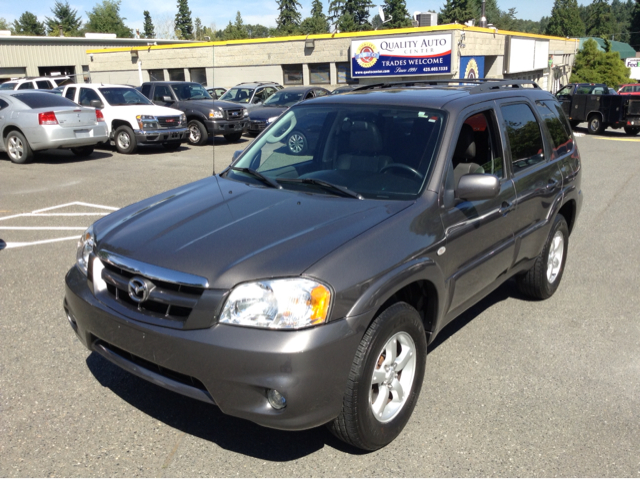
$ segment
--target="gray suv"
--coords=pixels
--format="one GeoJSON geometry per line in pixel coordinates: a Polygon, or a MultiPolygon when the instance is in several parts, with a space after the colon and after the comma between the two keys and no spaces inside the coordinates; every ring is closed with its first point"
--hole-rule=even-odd
{"type": "Polygon", "coordinates": [[[236,103],[242,105],[248,109],[251,109],[261,104],[272,95],[279,90],[283,89],[282,85],[274,82],[243,82],[227,90],[220,98],[222,100],[236,103]]]}
{"type": "Polygon", "coordinates": [[[370,85],[345,94],[316,98],[294,106],[277,119],[222,172],[119,210],[93,224],[80,238],[76,264],[67,274],[64,307],[70,325],[87,348],[133,374],[181,394],[218,406],[222,412],[277,429],[302,430],[325,424],[339,438],[364,450],[375,450],[393,441],[409,420],[423,386],[428,346],[450,321],[512,277],[530,298],[545,299],[555,293],[562,279],[569,242],[582,202],[580,157],[570,127],[556,98],[529,81],[469,81],[463,86],[456,81],[370,85]],[[304,152],[292,153],[286,142],[294,131],[307,131],[308,145],[304,152]]]}

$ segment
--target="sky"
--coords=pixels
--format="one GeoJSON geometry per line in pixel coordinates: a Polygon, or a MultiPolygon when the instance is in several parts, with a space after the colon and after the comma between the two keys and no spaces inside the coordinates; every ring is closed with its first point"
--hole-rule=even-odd
{"type": "MultiPolygon", "coordinates": [[[[238,10],[241,14],[245,24],[260,24],[271,27],[275,26],[278,13],[276,0],[242,0],[235,2],[224,0],[188,0],[193,19],[199,17],[205,26],[223,29],[230,21],[234,21],[238,10]]],[[[121,16],[126,17],[125,24],[134,29],[143,29],[143,10],[149,11],[157,31],[161,25],[174,18],[177,11],[177,0],[139,0],[131,1],[123,0],[121,4],[121,16]]],[[[51,9],[54,5],[54,0],[22,0],[18,2],[7,0],[0,0],[0,16],[11,23],[26,11],[34,13],[41,22],[47,16],[52,17],[51,9]]],[[[503,10],[516,8],[518,18],[534,20],[550,15],[554,0],[521,1],[509,0],[498,0],[498,6],[503,10]]],[[[407,8],[410,14],[417,11],[440,11],[445,2],[444,0],[406,0],[407,8]]],[[[96,4],[103,0],[69,0],[69,4],[82,16],[83,22],[87,20],[86,12],[91,11],[96,4]]],[[[300,12],[303,18],[310,16],[312,0],[298,0],[302,6],[300,12]]],[[[322,0],[325,14],[328,8],[329,0],[322,0]]],[[[578,4],[590,4],[591,0],[578,0],[578,4]]],[[[370,11],[372,16],[377,13],[377,6],[370,11]]],[[[384,0],[378,0],[381,5],[384,0]]]]}

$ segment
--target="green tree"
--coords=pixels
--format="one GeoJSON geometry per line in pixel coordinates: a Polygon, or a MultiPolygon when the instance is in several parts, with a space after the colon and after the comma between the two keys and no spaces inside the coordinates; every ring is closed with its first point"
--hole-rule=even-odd
{"type": "Polygon", "coordinates": [[[445,4],[441,10],[438,19],[440,24],[460,23],[462,24],[476,17],[476,12],[474,7],[473,0],[446,0],[445,4]]]}
{"type": "Polygon", "coordinates": [[[604,38],[609,38],[613,31],[611,8],[607,0],[594,0],[589,7],[589,12],[586,24],[586,34],[589,36],[604,38]]]}
{"type": "Polygon", "coordinates": [[[385,14],[385,18],[390,20],[383,24],[382,28],[386,29],[390,29],[410,27],[412,25],[412,21],[406,6],[405,0],[385,0],[382,7],[385,14]]]}
{"type": "Polygon", "coordinates": [[[26,10],[19,18],[20,19],[14,21],[13,26],[13,30],[16,35],[35,36],[45,36],[46,34],[44,22],[39,22],[36,15],[26,10]]]}
{"type": "MultiPolygon", "coordinates": [[[[497,28],[502,28],[499,24],[503,12],[499,9],[496,0],[487,0],[485,4],[485,16],[488,24],[491,24],[497,28]]],[[[479,25],[482,14],[482,0],[475,0],[472,3],[476,20],[476,25],[479,25]]]]}
{"type": "Polygon", "coordinates": [[[175,17],[175,29],[179,39],[188,40],[193,38],[193,24],[191,16],[191,12],[188,5],[188,0],[178,0],[177,5],[178,11],[175,17]]]}
{"type": "Polygon", "coordinates": [[[635,0],[635,4],[632,11],[632,16],[630,26],[630,38],[629,43],[636,51],[640,50],[640,0],[635,0]]]}
{"type": "Polygon", "coordinates": [[[329,7],[329,19],[331,24],[335,25],[338,30],[342,32],[350,32],[355,31],[368,30],[372,28],[371,24],[368,19],[369,17],[369,11],[374,5],[371,0],[331,0],[329,7]]]}
{"type": "Polygon", "coordinates": [[[300,25],[300,29],[303,34],[316,34],[327,33],[329,30],[329,23],[327,18],[323,11],[323,7],[320,0],[313,0],[312,7],[311,16],[304,19],[300,25]]]}
{"type": "Polygon", "coordinates": [[[87,13],[89,20],[85,26],[86,32],[103,33],[115,33],[118,38],[133,38],[132,30],[123,23],[126,18],[120,16],[120,8],[121,0],[103,0],[102,3],[95,5],[93,9],[87,13]]]}
{"type": "Polygon", "coordinates": [[[149,11],[144,10],[146,11],[143,12],[144,16],[144,37],[147,38],[155,38],[155,28],[150,15],[149,11]]]}
{"type": "Polygon", "coordinates": [[[10,30],[10,26],[6,19],[2,17],[0,17],[0,30],[10,30]]]}
{"type": "Polygon", "coordinates": [[[301,8],[301,4],[296,0],[277,0],[278,9],[280,13],[276,21],[276,27],[280,34],[284,36],[291,35],[299,33],[299,29],[301,18],[298,8],[301,8]]]}
{"type": "Polygon", "coordinates": [[[247,38],[266,38],[273,35],[270,28],[258,24],[254,25],[246,24],[245,29],[247,33],[247,38]]]}
{"type": "Polygon", "coordinates": [[[611,4],[611,9],[613,21],[613,25],[615,40],[625,42],[629,42],[630,36],[630,26],[632,19],[634,4],[633,0],[627,0],[626,2],[619,0],[613,0],[611,4]]]}
{"type": "Polygon", "coordinates": [[[223,40],[231,40],[244,39],[248,38],[248,33],[242,19],[240,12],[238,10],[235,23],[229,22],[228,26],[221,32],[220,38],[223,40]]]}
{"type": "Polygon", "coordinates": [[[194,22],[194,39],[198,41],[200,41],[204,40],[204,30],[202,24],[202,23],[199,17],[196,17],[195,21],[194,22]]]}
{"type": "Polygon", "coordinates": [[[604,83],[610,87],[614,88],[621,84],[634,82],[629,78],[630,70],[620,60],[619,52],[603,52],[598,49],[597,43],[594,40],[590,39],[583,44],[583,48],[578,52],[569,82],[604,83]]]}
{"type": "Polygon", "coordinates": [[[545,34],[562,37],[583,37],[585,34],[585,27],[580,17],[577,0],[555,0],[551,13],[551,17],[547,26],[545,34]]]}
{"type": "Polygon", "coordinates": [[[67,0],[63,3],[60,1],[56,0],[54,6],[51,10],[53,14],[53,18],[45,17],[45,23],[48,36],[59,36],[59,25],[61,25],[64,36],[79,36],[79,32],[81,28],[82,24],[81,18],[77,14],[77,10],[72,10],[67,0]]]}

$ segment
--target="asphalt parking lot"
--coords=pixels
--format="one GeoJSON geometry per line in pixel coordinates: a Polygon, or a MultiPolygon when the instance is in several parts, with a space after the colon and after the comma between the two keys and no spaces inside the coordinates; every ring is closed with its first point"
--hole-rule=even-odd
{"type": "Polygon", "coordinates": [[[294,433],[271,430],[220,413],[216,408],[169,392],[118,369],[80,345],[63,314],[64,276],[75,260],[76,240],[84,228],[104,214],[144,198],[211,174],[229,164],[233,151],[245,147],[251,139],[230,145],[221,137],[203,147],[167,152],[160,147],[141,148],[138,155],[125,156],[108,149],[97,150],[93,157],[82,161],[66,151],[43,152],[30,165],[14,165],[0,152],[0,476],[263,476],[443,476],[538,476],[627,477],[640,476],[640,230],[636,188],[640,181],[640,139],[609,131],[603,137],[577,137],[583,163],[584,206],[570,240],[567,266],[558,292],[546,302],[525,301],[510,281],[449,325],[430,349],[421,397],[406,430],[387,448],[368,454],[346,447],[323,428],[294,433]]]}

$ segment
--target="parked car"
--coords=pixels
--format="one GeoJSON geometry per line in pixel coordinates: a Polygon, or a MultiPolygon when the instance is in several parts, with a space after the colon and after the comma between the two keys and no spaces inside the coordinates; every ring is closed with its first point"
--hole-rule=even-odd
{"type": "Polygon", "coordinates": [[[433,81],[374,85],[359,89],[359,94],[326,96],[295,104],[264,131],[222,173],[133,204],[95,222],[80,238],[76,264],[67,274],[64,307],[70,326],[86,347],[129,372],[175,392],[218,406],[224,413],[277,429],[302,430],[326,424],[337,437],[364,450],[375,450],[393,441],[409,420],[422,388],[428,346],[450,321],[514,276],[524,296],[545,300],[557,291],[565,268],[569,238],[582,208],[581,161],[570,127],[556,98],[530,81],[507,80],[460,86],[458,78],[434,86],[433,81]],[[286,139],[308,115],[316,116],[316,142],[302,155],[290,153],[286,139]]]}
{"type": "Polygon", "coordinates": [[[95,145],[108,139],[107,127],[102,113],[94,108],[84,108],[62,97],[39,91],[6,90],[0,92],[0,132],[1,136],[0,151],[5,151],[13,163],[29,163],[33,158],[33,152],[48,149],[69,148],[76,156],[89,156],[93,151],[95,145]]]}
{"type": "Polygon", "coordinates": [[[332,95],[338,94],[345,93],[352,91],[360,85],[344,85],[338,87],[331,92],[332,95]]]}
{"type": "Polygon", "coordinates": [[[227,89],[220,87],[207,87],[206,90],[211,96],[214,99],[220,99],[223,94],[227,91],[227,89]]]}
{"type": "Polygon", "coordinates": [[[232,102],[241,104],[249,110],[262,103],[277,91],[283,88],[280,84],[272,82],[243,82],[231,88],[220,97],[220,100],[232,102]]]}
{"type": "Polygon", "coordinates": [[[201,84],[193,82],[164,81],[144,82],[141,88],[142,93],[150,99],[157,105],[165,106],[177,109],[186,115],[189,131],[188,142],[193,145],[204,145],[210,136],[221,135],[228,141],[235,142],[240,140],[248,125],[248,113],[246,108],[230,102],[214,100],[201,84]]]}
{"type": "Polygon", "coordinates": [[[60,86],[71,79],[69,76],[58,76],[54,77],[27,77],[18,79],[14,79],[0,84],[0,90],[23,90],[34,89],[49,90],[60,86]]]}
{"type": "Polygon", "coordinates": [[[122,85],[100,84],[82,84],[66,84],[63,93],[65,97],[83,106],[90,106],[100,109],[105,118],[109,133],[109,138],[116,147],[117,151],[124,154],[131,154],[136,152],[139,145],[161,144],[167,149],[173,150],[179,148],[181,143],[187,141],[188,135],[186,116],[179,110],[154,105],[151,101],[133,87],[122,85]]]}
{"type": "Polygon", "coordinates": [[[328,90],[321,87],[296,86],[294,87],[287,87],[275,93],[271,96],[261,105],[251,110],[249,114],[249,121],[248,134],[257,135],[262,131],[271,123],[276,120],[279,115],[295,104],[301,101],[330,94],[328,90]]]}
{"type": "Polygon", "coordinates": [[[633,84],[625,84],[620,86],[618,90],[618,94],[623,95],[640,96],[640,83],[637,83],[633,84]]]}

